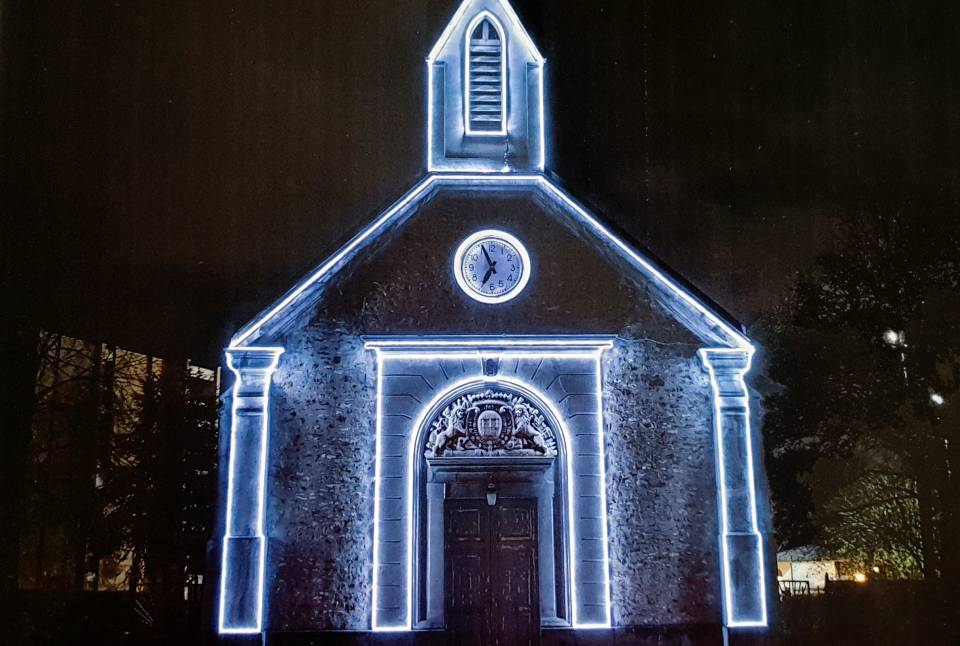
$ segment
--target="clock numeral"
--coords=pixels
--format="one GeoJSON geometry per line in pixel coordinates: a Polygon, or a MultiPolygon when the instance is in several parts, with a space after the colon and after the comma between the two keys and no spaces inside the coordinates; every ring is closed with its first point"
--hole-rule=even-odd
{"type": "Polygon", "coordinates": [[[508,276],[508,282],[515,282],[515,279],[513,275],[512,274],[508,276]]]}

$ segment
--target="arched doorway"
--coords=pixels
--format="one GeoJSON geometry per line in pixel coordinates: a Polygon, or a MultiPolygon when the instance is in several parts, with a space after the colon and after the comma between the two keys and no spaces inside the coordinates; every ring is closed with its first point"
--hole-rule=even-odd
{"type": "Polygon", "coordinates": [[[501,640],[523,644],[542,625],[569,625],[569,521],[567,517],[567,447],[562,423],[549,405],[530,390],[508,380],[483,380],[465,384],[445,395],[424,416],[417,435],[415,529],[416,556],[414,626],[422,628],[445,628],[473,635],[487,635],[508,630],[501,640]]]}

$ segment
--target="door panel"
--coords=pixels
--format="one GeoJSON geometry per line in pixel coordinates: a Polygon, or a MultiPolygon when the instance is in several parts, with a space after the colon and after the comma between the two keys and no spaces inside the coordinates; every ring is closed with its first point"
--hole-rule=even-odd
{"type": "Polygon", "coordinates": [[[485,610],[483,605],[489,596],[488,581],[489,557],[487,544],[488,524],[487,513],[474,500],[473,504],[449,505],[446,510],[446,548],[445,571],[446,613],[448,628],[456,634],[465,646],[483,646],[485,610]]]}
{"type": "Polygon", "coordinates": [[[492,508],[483,500],[454,500],[447,500],[445,515],[446,540],[445,570],[446,584],[446,621],[458,644],[470,646],[537,646],[540,635],[536,501],[530,499],[502,500],[492,508]]]}

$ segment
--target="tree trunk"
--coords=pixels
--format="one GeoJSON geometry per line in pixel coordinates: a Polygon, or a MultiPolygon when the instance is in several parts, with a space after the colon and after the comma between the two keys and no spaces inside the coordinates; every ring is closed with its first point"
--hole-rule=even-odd
{"type": "Polygon", "coordinates": [[[925,580],[931,583],[937,582],[940,577],[939,546],[938,546],[935,517],[937,512],[936,508],[935,493],[931,484],[929,475],[924,468],[917,470],[917,486],[918,508],[923,557],[922,569],[925,580]]]}
{"type": "Polygon", "coordinates": [[[947,421],[951,425],[941,429],[946,439],[945,454],[946,458],[945,471],[945,482],[941,493],[943,510],[941,526],[942,570],[945,587],[944,594],[947,605],[947,616],[952,623],[955,634],[960,638],[960,472],[960,430],[955,419],[947,421]]]}
{"type": "Polygon", "coordinates": [[[185,559],[182,520],[184,511],[183,484],[185,476],[182,455],[186,440],[184,436],[186,412],[184,408],[185,394],[185,361],[166,359],[163,364],[159,387],[159,403],[157,413],[156,460],[151,478],[155,486],[149,548],[150,558],[148,562],[152,590],[160,597],[164,620],[169,625],[179,617],[183,596],[185,559]]]}
{"type": "Polygon", "coordinates": [[[97,493],[96,488],[99,452],[100,411],[101,393],[102,344],[96,343],[92,349],[85,395],[81,404],[80,415],[77,426],[76,449],[78,457],[78,494],[76,510],[77,515],[74,527],[74,590],[81,591],[86,588],[86,576],[89,569],[91,534],[100,514],[97,504],[97,493]]]}

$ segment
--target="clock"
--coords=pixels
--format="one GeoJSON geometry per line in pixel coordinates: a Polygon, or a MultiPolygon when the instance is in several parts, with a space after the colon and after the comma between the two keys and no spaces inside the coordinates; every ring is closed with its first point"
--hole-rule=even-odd
{"type": "Polygon", "coordinates": [[[490,229],[476,232],[465,239],[458,248],[454,257],[454,273],[459,286],[471,297],[484,303],[502,303],[515,298],[523,289],[528,282],[531,268],[530,258],[523,244],[514,236],[502,231],[490,229]]]}

